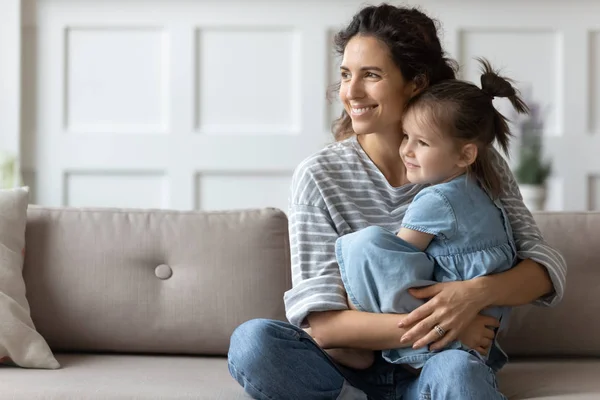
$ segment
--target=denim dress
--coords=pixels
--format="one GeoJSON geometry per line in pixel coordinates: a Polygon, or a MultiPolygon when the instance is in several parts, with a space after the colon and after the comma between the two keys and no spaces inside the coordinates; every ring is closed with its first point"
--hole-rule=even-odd
{"type": "MultiPolygon", "coordinates": [[[[516,263],[516,248],[505,211],[498,200],[493,201],[475,180],[463,175],[451,181],[428,187],[418,193],[408,208],[402,222],[402,227],[435,235],[424,252],[398,237],[395,233],[377,226],[373,226],[339,237],[336,242],[336,255],[342,277],[349,299],[358,310],[375,313],[409,313],[425,302],[408,294],[408,288],[428,286],[440,282],[466,280],[508,270],[516,263]]],[[[408,347],[382,351],[383,358],[392,363],[407,364],[415,368],[421,368],[427,359],[434,355],[428,348],[414,349],[408,347]]],[[[508,307],[487,308],[482,313],[501,320],[500,330],[506,327],[509,311],[508,307]]],[[[445,348],[470,350],[466,345],[455,340],[445,348]]]]}

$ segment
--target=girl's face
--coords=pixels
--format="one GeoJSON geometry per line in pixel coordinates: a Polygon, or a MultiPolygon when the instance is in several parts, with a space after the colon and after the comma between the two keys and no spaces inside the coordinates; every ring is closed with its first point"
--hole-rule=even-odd
{"type": "Polygon", "coordinates": [[[394,63],[386,45],[373,37],[356,35],[346,45],[340,69],[341,71],[340,100],[351,119],[354,132],[358,134],[377,133],[390,133],[397,134],[400,130],[403,111],[407,102],[416,92],[416,84],[405,80],[400,70],[394,63]]]}
{"type": "Polygon", "coordinates": [[[427,120],[428,116],[426,112],[411,109],[405,115],[403,123],[403,138],[400,149],[400,155],[406,167],[408,180],[413,183],[420,184],[436,184],[448,181],[464,173],[470,163],[471,151],[476,151],[473,144],[467,144],[461,149],[454,140],[427,120]]]}

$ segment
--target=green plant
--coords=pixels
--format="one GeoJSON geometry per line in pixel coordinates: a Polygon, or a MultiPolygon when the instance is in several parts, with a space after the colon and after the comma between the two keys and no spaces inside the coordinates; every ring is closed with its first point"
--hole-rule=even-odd
{"type": "Polygon", "coordinates": [[[544,185],[546,180],[551,172],[551,162],[545,162],[541,159],[540,155],[535,152],[530,152],[520,151],[520,161],[515,172],[516,178],[519,183],[535,185],[544,185]]]}
{"type": "Polygon", "coordinates": [[[520,184],[544,185],[552,170],[551,161],[544,160],[542,151],[543,133],[543,125],[540,119],[537,105],[533,104],[531,107],[531,116],[520,124],[521,138],[521,142],[519,148],[519,160],[515,172],[516,179],[520,184]]]}
{"type": "Polygon", "coordinates": [[[17,169],[17,162],[16,157],[9,153],[4,151],[0,150],[0,188],[5,189],[14,187],[18,185],[16,167],[17,169]]]}

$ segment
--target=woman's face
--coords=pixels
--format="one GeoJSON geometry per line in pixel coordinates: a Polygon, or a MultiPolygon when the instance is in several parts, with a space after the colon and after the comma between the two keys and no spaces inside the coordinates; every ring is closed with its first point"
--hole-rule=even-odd
{"type": "Polygon", "coordinates": [[[416,86],[413,81],[407,82],[404,78],[400,70],[394,63],[386,45],[373,37],[356,35],[346,45],[340,69],[341,71],[340,99],[352,121],[353,131],[358,134],[375,133],[399,133],[401,126],[401,120],[406,103],[416,92],[416,86]]]}

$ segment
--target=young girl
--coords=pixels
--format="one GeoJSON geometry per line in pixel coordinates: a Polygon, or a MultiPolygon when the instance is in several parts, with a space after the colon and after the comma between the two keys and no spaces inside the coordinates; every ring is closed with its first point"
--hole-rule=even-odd
{"type": "MultiPolygon", "coordinates": [[[[481,89],[471,83],[457,80],[447,80],[430,87],[409,102],[403,122],[403,139],[399,153],[406,167],[408,178],[412,183],[430,185],[418,193],[407,210],[397,234],[375,225],[341,237],[336,241],[336,254],[350,307],[361,311],[383,313],[408,313],[424,303],[408,294],[408,289],[446,281],[466,280],[507,270],[516,263],[516,250],[510,226],[504,210],[497,198],[500,190],[500,178],[490,163],[490,152],[495,141],[506,153],[511,135],[506,120],[494,107],[492,101],[494,97],[507,97],[519,114],[528,112],[527,106],[517,95],[509,80],[499,76],[486,60],[478,60],[482,63],[481,89]]],[[[425,349],[402,348],[399,342],[399,348],[382,351],[383,358],[392,363],[405,364],[417,370],[435,353],[425,349]]],[[[358,369],[367,368],[373,361],[373,352],[353,349],[334,349],[327,352],[339,363],[358,369]]],[[[494,307],[483,312],[500,320],[503,328],[507,320],[508,308],[494,307]]],[[[478,354],[456,340],[445,349],[461,349],[478,354]]],[[[433,329],[442,338],[446,333],[443,326],[437,325],[433,329]]]]}

